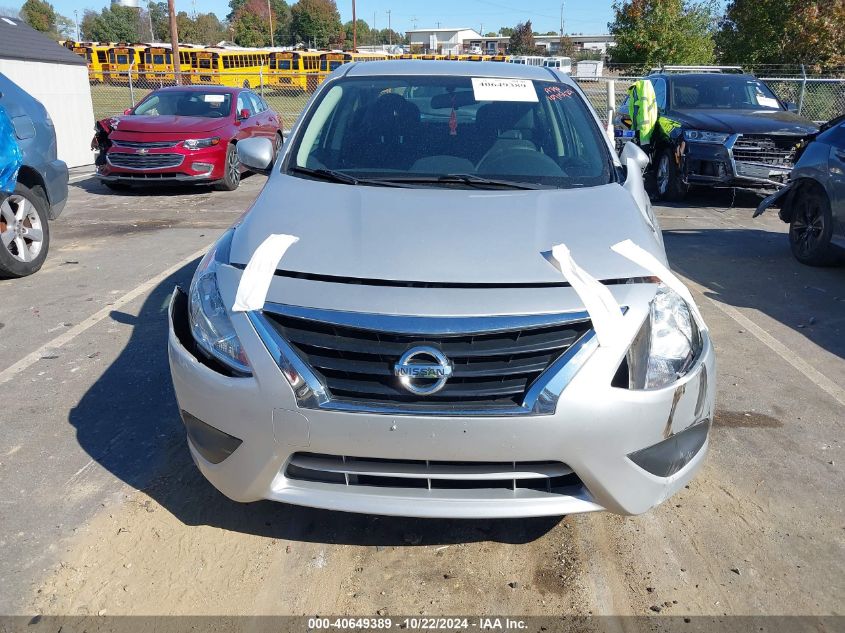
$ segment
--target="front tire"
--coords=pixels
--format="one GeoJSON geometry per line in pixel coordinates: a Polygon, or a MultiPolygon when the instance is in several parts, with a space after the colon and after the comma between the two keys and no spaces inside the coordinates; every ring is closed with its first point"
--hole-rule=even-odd
{"type": "Polygon", "coordinates": [[[50,240],[48,218],[48,204],[45,198],[37,195],[23,185],[17,184],[14,192],[0,202],[0,276],[8,278],[19,278],[33,274],[41,268],[47,256],[50,240]]]}
{"type": "Polygon", "coordinates": [[[836,259],[835,247],[831,244],[833,230],[832,213],[829,200],[825,192],[816,187],[804,188],[794,193],[791,205],[792,209],[789,234],[790,247],[795,258],[801,263],[811,266],[827,266],[833,264],[836,259]]]}
{"type": "Polygon", "coordinates": [[[675,153],[668,147],[662,150],[659,154],[655,166],[655,187],[658,199],[667,201],[676,202],[683,200],[689,190],[689,186],[683,182],[678,165],[675,158],[675,153]]]}
{"type": "Polygon", "coordinates": [[[215,183],[214,187],[219,190],[226,191],[234,191],[239,187],[240,181],[240,165],[235,144],[232,143],[228,145],[223,178],[215,183]]]}

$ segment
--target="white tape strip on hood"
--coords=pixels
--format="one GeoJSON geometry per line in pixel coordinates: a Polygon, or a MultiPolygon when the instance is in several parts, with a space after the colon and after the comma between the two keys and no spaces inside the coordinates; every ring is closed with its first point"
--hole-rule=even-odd
{"type": "Polygon", "coordinates": [[[643,268],[659,279],[668,287],[684,299],[689,306],[692,313],[697,322],[700,329],[705,331],[708,329],[700,312],[689,290],[681,280],[653,255],[628,239],[620,242],[610,247],[613,251],[625,257],[643,268]]]}
{"type": "Polygon", "coordinates": [[[580,267],[575,263],[567,246],[561,243],[552,248],[551,255],[563,275],[584,304],[586,309],[590,316],[599,344],[603,346],[610,346],[621,342],[622,336],[625,329],[621,308],[607,287],[580,267]]]}
{"type": "Polygon", "coordinates": [[[235,313],[262,309],[272,280],[280,261],[290,246],[297,242],[300,238],[285,234],[272,234],[263,241],[256,249],[244,270],[239,283],[234,304],[232,309],[235,313]]]}

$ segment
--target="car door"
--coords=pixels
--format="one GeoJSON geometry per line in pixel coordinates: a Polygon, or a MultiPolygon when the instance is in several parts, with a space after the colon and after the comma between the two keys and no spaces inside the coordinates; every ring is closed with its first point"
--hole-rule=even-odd
{"type": "Polygon", "coordinates": [[[278,118],[274,111],[270,110],[266,103],[260,96],[252,92],[248,92],[248,96],[255,108],[258,128],[257,134],[268,138],[273,139],[279,127],[278,118]]]}
{"type": "Polygon", "coordinates": [[[238,138],[246,138],[258,135],[259,126],[257,113],[247,91],[238,92],[237,103],[237,114],[240,130],[238,134],[238,138]]]}

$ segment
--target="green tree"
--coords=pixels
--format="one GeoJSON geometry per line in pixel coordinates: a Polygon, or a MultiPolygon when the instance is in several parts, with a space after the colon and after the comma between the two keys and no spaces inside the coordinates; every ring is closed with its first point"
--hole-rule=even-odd
{"type": "Polygon", "coordinates": [[[503,37],[511,37],[513,34],[515,29],[510,27],[501,27],[499,30],[499,35],[503,37]]]}
{"type": "Polygon", "coordinates": [[[114,4],[110,7],[104,8],[99,14],[95,12],[86,10],[82,23],[84,39],[103,42],[130,42],[144,39],[139,28],[139,12],[135,9],[114,4]]]}
{"type": "Polygon", "coordinates": [[[291,9],[292,18],[291,25],[291,31],[296,42],[308,45],[312,43],[318,47],[334,46],[342,46],[345,35],[340,21],[340,17],[334,0],[299,0],[291,9]]]}
{"type": "Polygon", "coordinates": [[[147,29],[149,29],[149,24],[152,22],[153,40],[159,42],[169,41],[170,37],[169,28],[169,21],[168,6],[167,2],[149,2],[147,9],[148,13],[147,20],[147,29]]]}
{"type": "MultiPolygon", "coordinates": [[[[366,44],[371,41],[370,28],[369,24],[364,20],[359,18],[357,21],[357,40],[359,44],[366,44]]],[[[353,46],[353,22],[350,20],[343,25],[344,37],[343,50],[352,50],[353,46]]]]}
{"type": "Polygon", "coordinates": [[[566,56],[571,58],[575,56],[576,52],[575,44],[571,37],[567,35],[563,35],[560,39],[560,46],[559,55],[566,56]]]}
{"type": "Polygon", "coordinates": [[[824,67],[845,64],[845,0],[731,0],[720,24],[716,40],[720,59],[726,63],[739,63],[748,65],[765,64],[796,64],[801,63],[824,67]]]}
{"type": "Polygon", "coordinates": [[[56,21],[57,17],[53,5],[43,0],[26,0],[21,8],[20,13],[25,22],[34,29],[43,33],[49,34],[53,34],[57,32],[56,21]]]}
{"type": "Polygon", "coordinates": [[[535,54],[537,49],[532,28],[531,20],[524,23],[520,23],[514,28],[510,38],[508,49],[510,54],[519,55],[530,55],[535,54]]]}
{"type": "Polygon", "coordinates": [[[608,26],[610,33],[615,36],[616,46],[612,50],[613,62],[637,64],[641,71],[662,63],[687,64],[709,64],[714,60],[714,27],[716,6],[714,0],[614,0],[613,9],[616,17],[608,26]]]}
{"type": "Polygon", "coordinates": [[[270,46],[270,16],[272,16],[273,34],[273,42],[276,46],[289,44],[291,39],[290,34],[291,13],[290,8],[284,0],[271,0],[269,14],[266,0],[230,0],[230,7],[232,11],[229,15],[229,24],[234,33],[234,40],[238,45],[255,47],[270,46]]]}

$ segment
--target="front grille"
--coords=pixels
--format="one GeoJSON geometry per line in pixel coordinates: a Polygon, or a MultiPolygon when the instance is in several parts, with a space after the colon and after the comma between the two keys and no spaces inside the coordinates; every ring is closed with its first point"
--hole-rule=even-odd
{"type": "Polygon", "coordinates": [[[167,153],[147,154],[134,154],[114,152],[109,152],[107,156],[108,162],[112,165],[116,167],[135,169],[158,169],[178,167],[182,162],[184,157],[180,154],[167,153]]]}
{"type": "Polygon", "coordinates": [[[416,408],[510,408],[521,405],[532,383],[559,357],[592,328],[589,319],[503,331],[445,334],[397,333],[323,322],[264,310],[268,322],[315,372],[327,388],[332,399],[365,404],[373,402],[411,404],[416,408]],[[433,394],[422,396],[407,391],[394,375],[394,366],[404,352],[416,346],[437,347],[453,364],[453,373],[441,390],[433,394]]]}
{"type": "Polygon", "coordinates": [[[740,135],[737,139],[732,148],[734,159],[739,162],[747,162],[771,166],[791,168],[794,162],[795,148],[802,137],[796,136],[772,135],[740,135]]]}
{"type": "Polygon", "coordinates": [[[302,481],[336,484],[347,486],[366,486],[386,488],[410,488],[434,490],[492,490],[534,490],[552,493],[561,493],[581,485],[581,481],[566,464],[554,461],[520,462],[476,462],[365,458],[309,453],[297,453],[290,457],[285,473],[286,478],[302,481]]]}
{"type": "Polygon", "coordinates": [[[170,141],[150,142],[146,141],[112,140],[112,145],[116,147],[120,147],[138,149],[160,149],[173,147],[181,141],[168,140],[170,141]]]}

